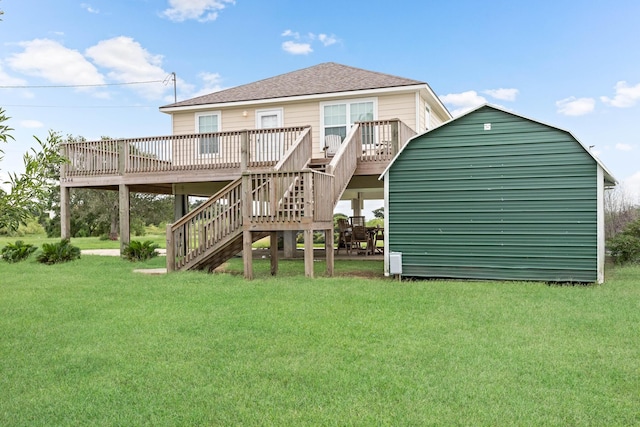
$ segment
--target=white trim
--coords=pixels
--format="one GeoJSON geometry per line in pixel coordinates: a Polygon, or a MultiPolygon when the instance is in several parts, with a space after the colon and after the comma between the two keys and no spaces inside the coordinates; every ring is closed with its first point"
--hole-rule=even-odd
{"type": "Polygon", "coordinates": [[[371,102],[373,105],[373,120],[377,120],[378,114],[378,100],[377,96],[372,98],[360,98],[338,99],[330,101],[319,102],[320,126],[320,140],[324,142],[325,134],[325,123],[324,110],[325,106],[339,105],[346,104],[346,132],[347,135],[353,127],[353,123],[350,123],[350,104],[357,103],[366,103],[371,102]]]}
{"type": "MultiPolygon", "coordinates": [[[[200,117],[211,116],[217,116],[217,133],[222,131],[222,111],[208,111],[206,112],[198,113],[194,114],[194,118],[195,124],[194,128],[194,133],[201,133],[199,127],[200,126],[199,119],[200,117]]],[[[197,145],[196,150],[199,157],[216,157],[221,155],[222,148],[219,143],[217,153],[204,153],[204,154],[200,152],[200,142],[199,138],[196,142],[197,145]]]]}
{"type": "Polygon", "coordinates": [[[597,283],[602,284],[604,280],[605,259],[606,255],[605,246],[605,224],[604,201],[604,175],[603,168],[597,165],[597,175],[596,179],[597,191],[597,283]]]}
{"type": "MultiPolygon", "coordinates": [[[[422,97],[421,97],[419,92],[418,91],[415,95],[415,126],[416,130],[422,128],[420,127],[421,121],[420,111],[421,109],[421,101],[422,97]]],[[[424,101],[425,101],[426,104],[426,98],[424,101]]]]}
{"type": "Polygon", "coordinates": [[[269,109],[260,109],[255,111],[255,125],[256,129],[262,129],[261,124],[260,117],[268,115],[272,115],[275,113],[278,119],[278,123],[276,127],[283,127],[284,119],[284,108],[271,108],[269,109]]]}
{"type": "Polygon", "coordinates": [[[425,132],[419,133],[409,139],[391,161],[379,177],[380,180],[387,173],[396,160],[409,145],[413,140],[418,138],[427,133],[432,132],[450,123],[474,112],[484,107],[489,107],[512,115],[518,117],[550,127],[567,133],[578,142],[581,147],[587,152],[603,170],[604,176],[615,185],[619,182],[616,179],[601,161],[587,148],[582,143],[573,133],[567,130],[533,119],[527,117],[488,103],[485,103],[461,115],[444,122],[425,132]]]}
{"type": "MultiPolygon", "coordinates": [[[[433,95],[433,93],[426,83],[421,85],[417,85],[377,89],[336,92],[322,94],[304,95],[255,100],[240,101],[183,106],[172,107],[168,106],[164,107],[159,107],[159,111],[165,113],[182,112],[186,111],[203,110],[210,108],[238,107],[265,104],[278,104],[302,101],[311,101],[320,99],[331,100],[338,100],[351,98],[374,97],[381,94],[396,93],[413,92],[419,90],[426,90],[433,95]]],[[[439,100],[434,94],[434,99],[439,100]]],[[[443,111],[449,111],[443,107],[443,111]]]]}
{"type": "Polygon", "coordinates": [[[385,177],[384,182],[384,222],[384,275],[389,277],[389,259],[390,255],[389,246],[389,226],[390,222],[389,215],[389,181],[388,177],[385,177]]]}

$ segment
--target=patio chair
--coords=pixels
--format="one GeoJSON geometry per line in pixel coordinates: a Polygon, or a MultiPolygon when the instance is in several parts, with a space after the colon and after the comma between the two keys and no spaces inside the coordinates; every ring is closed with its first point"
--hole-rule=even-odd
{"type": "Polygon", "coordinates": [[[323,148],[325,151],[325,157],[334,157],[337,152],[342,142],[342,139],[340,135],[325,135],[325,147],[323,148]]]}
{"type": "Polygon", "coordinates": [[[371,242],[369,234],[364,226],[357,225],[352,227],[351,244],[352,248],[358,248],[358,254],[362,253],[366,254],[368,249],[371,242]],[[366,245],[366,247],[362,245],[366,245]]]}
{"type": "Polygon", "coordinates": [[[350,222],[352,227],[357,226],[365,226],[365,217],[363,216],[354,216],[350,217],[350,222]]]}
{"type": "Polygon", "coordinates": [[[375,230],[373,240],[373,247],[371,253],[373,254],[377,253],[384,254],[384,233],[384,228],[378,227],[375,230]],[[383,244],[383,246],[379,247],[378,243],[380,240],[383,244]]]}
{"type": "Polygon", "coordinates": [[[351,244],[352,246],[351,240],[352,230],[347,219],[345,218],[339,218],[338,221],[339,236],[338,243],[337,252],[339,255],[340,248],[342,247],[346,248],[347,254],[350,254],[351,250],[351,244]]]}

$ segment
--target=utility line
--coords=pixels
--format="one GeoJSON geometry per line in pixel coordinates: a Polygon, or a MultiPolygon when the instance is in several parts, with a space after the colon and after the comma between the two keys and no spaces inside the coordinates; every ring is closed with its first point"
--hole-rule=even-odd
{"type": "Polygon", "coordinates": [[[149,84],[156,83],[164,83],[166,80],[154,80],[152,81],[126,82],[120,83],[89,84],[63,85],[0,85],[0,89],[22,89],[45,88],[68,88],[91,87],[118,86],[127,85],[149,84]]]}
{"type": "Polygon", "coordinates": [[[140,106],[136,105],[114,106],[74,106],[52,105],[17,105],[5,104],[4,107],[19,108],[61,108],[82,109],[86,108],[87,109],[92,108],[96,109],[125,108],[158,108],[158,106],[143,106],[145,105],[140,106]]]}

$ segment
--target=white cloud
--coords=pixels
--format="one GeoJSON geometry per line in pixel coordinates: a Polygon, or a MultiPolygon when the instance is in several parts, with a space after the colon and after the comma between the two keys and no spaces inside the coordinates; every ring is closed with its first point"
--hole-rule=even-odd
{"type": "MultiPolygon", "coordinates": [[[[159,80],[164,80],[169,73],[162,69],[162,55],[155,55],[150,53],[137,42],[129,37],[122,36],[102,41],[86,50],[86,55],[94,61],[98,66],[110,69],[108,76],[115,81],[123,83],[159,80]]],[[[132,88],[144,96],[151,99],[159,99],[169,88],[159,83],[148,84],[131,86],[132,88]]]]}
{"type": "Polygon", "coordinates": [[[293,31],[289,29],[286,29],[281,35],[281,36],[286,37],[292,37],[296,39],[299,39],[300,36],[299,33],[293,31]]]}
{"type": "Polygon", "coordinates": [[[221,76],[217,73],[206,73],[202,72],[204,73],[200,73],[198,77],[202,80],[203,84],[199,90],[193,93],[193,85],[188,85],[188,89],[187,87],[185,91],[187,93],[190,87],[191,91],[187,96],[190,97],[188,98],[201,96],[220,91],[225,88],[221,84],[221,76]]]}
{"type": "Polygon", "coordinates": [[[295,55],[306,55],[313,52],[312,43],[317,42],[321,43],[324,47],[327,47],[337,43],[340,40],[334,35],[328,35],[324,33],[316,34],[310,32],[303,36],[298,32],[287,29],[281,33],[281,37],[288,37],[294,39],[282,43],[282,49],[286,52],[295,55]]]}
{"type": "Polygon", "coordinates": [[[3,86],[22,86],[28,84],[25,80],[11,76],[4,71],[2,67],[2,63],[0,61],[0,85],[3,86]]]}
{"type": "Polygon", "coordinates": [[[615,95],[612,99],[605,96],[600,97],[601,101],[610,106],[621,108],[627,108],[635,106],[640,100],[640,83],[634,86],[629,86],[626,81],[619,81],[615,86],[615,95]]]}
{"type": "Polygon", "coordinates": [[[452,116],[458,116],[474,108],[486,103],[486,99],[478,94],[476,91],[467,91],[462,93],[452,94],[448,94],[440,97],[442,102],[453,108],[451,112],[452,116]]]}
{"type": "Polygon", "coordinates": [[[501,88],[497,89],[489,89],[482,92],[486,94],[493,98],[506,101],[514,101],[519,93],[519,90],[514,88],[501,88]]]}
{"type": "Polygon", "coordinates": [[[556,106],[558,107],[557,113],[565,115],[570,116],[579,116],[587,114],[593,112],[595,107],[595,100],[592,98],[576,98],[572,96],[561,100],[556,102],[556,106]]]}
{"type": "Polygon", "coordinates": [[[338,41],[336,37],[333,35],[330,36],[325,34],[319,34],[318,36],[318,40],[325,46],[329,46],[334,44],[338,41]]]}
{"type": "Polygon", "coordinates": [[[284,51],[294,55],[305,55],[314,52],[309,43],[300,43],[292,41],[286,41],[282,43],[282,48],[284,51]]]}
{"type": "Polygon", "coordinates": [[[41,77],[52,83],[67,85],[76,85],[105,84],[104,76],[78,51],[67,48],[55,41],[47,39],[33,39],[35,40],[18,43],[25,50],[21,53],[15,54],[8,58],[7,63],[14,70],[29,75],[41,77]]]}
{"type": "Polygon", "coordinates": [[[181,22],[192,19],[201,22],[213,21],[217,19],[219,11],[223,10],[227,4],[235,4],[235,0],[169,0],[170,7],[162,12],[163,16],[175,22],[181,22]]]}
{"type": "Polygon", "coordinates": [[[81,6],[84,9],[88,12],[90,13],[97,14],[99,13],[99,10],[94,8],[89,4],[85,3],[82,3],[81,6]]]}
{"type": "Polygon", "coordinates": [[[621,143],[617,143],[615,146],[616,150],[623,151],[632,151],[634,147],[632,145],[628,144],[621,143]]]}
{"type": "Polygon", "coordinates": [[[21,127],[26,128],[41,128],[45,125],[41,122],[36,120],[22,120],[19,124],[21,127]]]}

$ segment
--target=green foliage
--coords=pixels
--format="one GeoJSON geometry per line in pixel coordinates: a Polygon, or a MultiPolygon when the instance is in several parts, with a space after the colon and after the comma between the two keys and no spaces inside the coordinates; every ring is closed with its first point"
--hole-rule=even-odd
{"type": "Polygon", "coordinates": [[[24,260],[30,256],[37,249],[34,245],[26,244],[23,241],[19,240],[14,243],[9,243],[2,249],[1,254],[1,258],[7,262],[13,263],[18,262],[24,260]]]}
{"type": "Polygon", "coordinates": [[[624,230],[608,241],[608,247],[615,262],[619,264],[632,263],[640,262],[640,218],[627,224],[624,230]]]}
{"type": "Polygon", "coordinates": [[[37,261],[44,264],[56,264],[71,261],[80,258],[81,250],[77,247],[72,245],[68,239],[63,239],[59,242],[55,243],[43,243],[42,250],[37,256],[37,261]]]}
{"type": "MultiPolygon", "coordinates": [[[[59,174],[58,167],[66,160],[59,153],[60,136],[51,130],[45,142],[35,138],[39,145],[38,149],[32,149],[23,155],[24,173],[19,175],[15,173],[9,173],[9,192],[0,188],[0,229],[6,229],[10,231],[16,231],[20,224],[24,224],[29,217],[38,215],[45,209],[55,183],[55,179],[59,174]]],[[[12,129],[3,123],[10,119],[0,107],[0,142],[6,143],[10,139],[14,139],[10,134],[12,129]]],[[[3,152],[0,148],[0,159],[1,161],[3,152]]]]}
{"type": "Polygon", "coordinates": [[[127,245],[126,244],[123,253],[123,257],[133,262],[138,261],[144,261],[157,256],[156,248],[157,250],[160,246],[150,240],[142,242],[134,240],[127,245]]]}
{"type": "Polygon", "coordinates": [[[375,209],[372,212],[375,218],[382,219],[384,219],[384,207],[379,207],[381,208],[375,209]]]}

